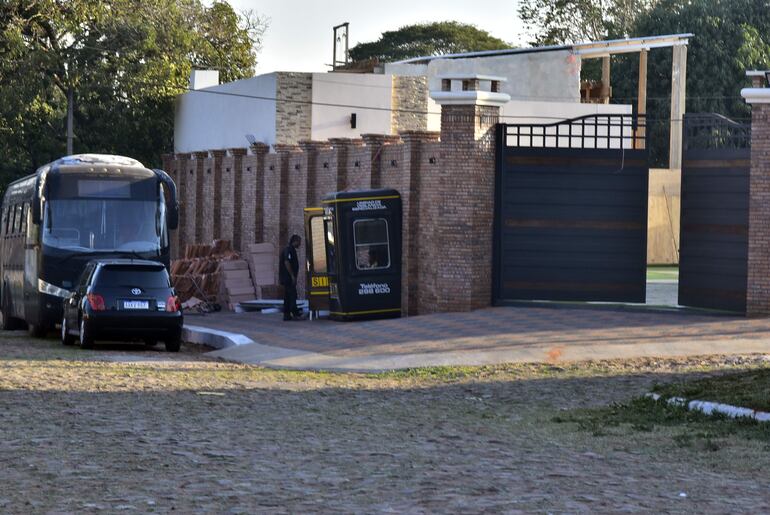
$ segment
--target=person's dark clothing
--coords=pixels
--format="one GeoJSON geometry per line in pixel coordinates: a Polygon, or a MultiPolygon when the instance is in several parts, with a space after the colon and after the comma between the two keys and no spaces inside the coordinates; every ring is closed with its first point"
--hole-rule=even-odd
{"type": "Polygon", "coordinates": [[[283,312],[284,320],[290,320],[292,316],[299,317],[301,314],[296,304],[297,298],[297,293],[295,281],[294,281],[286,268],[285,262],[288,261],[292,271],[296,280],[299,269],[297,250],[291,245],[289,245],[281,251],[279,266],[279,279],[284,288],[284,299],[283,312]]]}
{"type": "Polygon", "coordinates": [[[292,279],[286,268],[285,261],[289,261],[295,280],[297,276],[299,268],[297,253],[297,250],[291,245],[286,246],[280,254],[279,267],[279,279],[281,284],[284,285],[292,283],[292,279]]]}
{"type": "Polygon", "coordinates": [[[296,304],[297,298],[297,292],[296,287],[297,286],[290,282],[288,284],[284,284],[284,295],[283,316],[284,320],[290,320],[292,316],[299,317],[301,314],[296,304]]]}

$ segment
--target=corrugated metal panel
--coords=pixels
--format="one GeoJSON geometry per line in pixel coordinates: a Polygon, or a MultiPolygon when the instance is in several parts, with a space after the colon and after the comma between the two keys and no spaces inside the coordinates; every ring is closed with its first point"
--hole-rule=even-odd
{"type": "Polygon", "coordinates": [[[647,150],[610,148],[532,148],[510,147],[504,144],[506,125],[498,128],[495,298],[496,302],[511,300],[547,300],[645,302],[648,169],[647,150]]]}
{"type": "Polygon", "coordinates": [[[679,304],[689,306],[733,311],[745,313],[747,284],[750,148],[690,148],[684,152],[682,175],[681,233],[679,288],[679,304]]]}

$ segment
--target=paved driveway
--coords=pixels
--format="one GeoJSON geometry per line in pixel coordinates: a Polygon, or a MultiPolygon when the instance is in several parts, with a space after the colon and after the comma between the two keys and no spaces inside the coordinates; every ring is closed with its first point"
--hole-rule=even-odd
{"type": "Polygon", "coordinates": [[[548,362],[657,356],[768,352],[770,348],[770,319],[750,319],[734,316],[620,309],[529,307],[497,307],[466,313],[438,314],[379,321],[347,323],[324,320],[297,322],[282,322],[280,315],[222,313],[186,319],[189,325],[243,334],[254,342],[218,351],[216,355],[232,360],[288,368],[369,371],[441,365],[473,365],[509,362],[548,362]]]}

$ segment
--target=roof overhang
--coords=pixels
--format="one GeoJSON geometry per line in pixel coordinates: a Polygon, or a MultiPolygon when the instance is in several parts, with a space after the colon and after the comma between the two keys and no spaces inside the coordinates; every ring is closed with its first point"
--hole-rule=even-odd
{"type": "Polygon", "coordinates": [[[591,42],[580,43],[569,45],[559,45],[525,48],[518,48],[484,51],[418,57],[395,62],[390,64],[426,64],[433,60],[444,59],[479,58],[561,51],[567,50],[586,58],[601,57],[614,54],[638,52],[655,48],[662,48],[686,45],[694,35],[690,33],[644,37],[591,42]]]}

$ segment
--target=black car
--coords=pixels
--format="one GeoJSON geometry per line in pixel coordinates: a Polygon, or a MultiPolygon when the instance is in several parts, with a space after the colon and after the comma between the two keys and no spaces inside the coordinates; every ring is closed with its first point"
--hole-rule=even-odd
{"type": "Polygon", "coordinates": [[[143,340],[148,346],[164,340],[166,350],[175,352],[180,349],[183,320],[180,303],[170,283],[168,272],[162,263],[143,260],[121,259],[100,259],[90,261],[82,274],[74,292],[65,300],[61,336],[63,345],[73,345],[78,337],[82,348],[91,348],[95,340],[143,340]]]}

